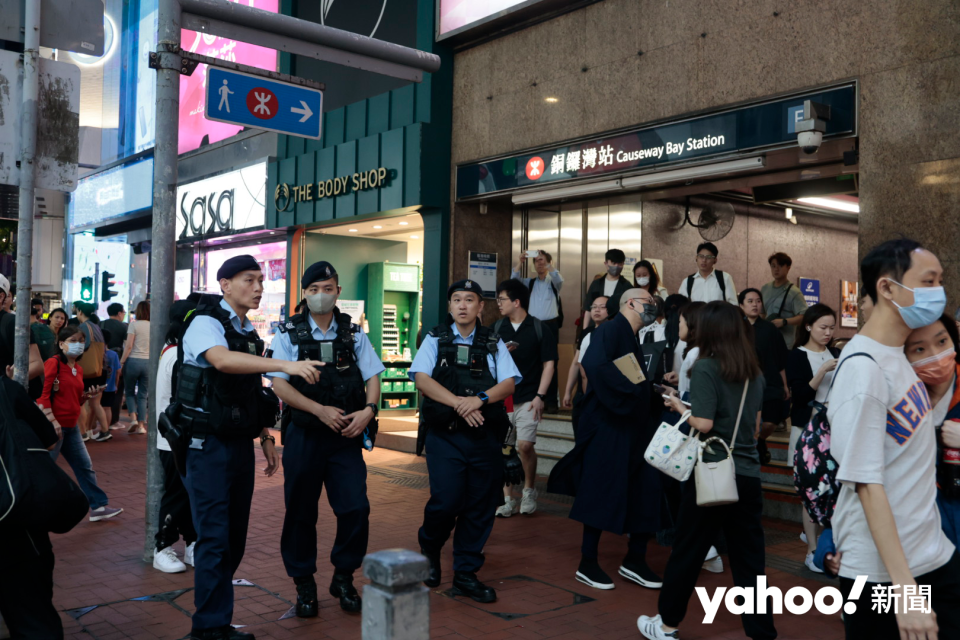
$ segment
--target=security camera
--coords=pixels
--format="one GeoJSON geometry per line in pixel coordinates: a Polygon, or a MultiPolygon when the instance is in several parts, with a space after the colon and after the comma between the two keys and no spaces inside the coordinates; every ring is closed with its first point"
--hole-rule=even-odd
{"type": "Polygon", "coordinates": [[[821,146],[823,135],[820,131],[804,131],[798,133],[798,144],[805,154],[815,154],[821,146]]]}
{"type": "Polygon", "coordinates": [[[822,144],[823,134],[826,130],[826,124],[831,118],[831,107],[806,99],[803,106],[803,119],[797,122],[795,128],[798,138],[798,145],[806,155],[816,154],[822,144]]]}

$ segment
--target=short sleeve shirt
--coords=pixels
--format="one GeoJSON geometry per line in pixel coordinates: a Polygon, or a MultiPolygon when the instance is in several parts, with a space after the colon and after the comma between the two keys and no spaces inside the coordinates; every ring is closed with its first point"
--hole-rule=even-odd
{"type": "MultiPolygon", "coordinates": [[[[215,346],[229,347],[223,326],[216,318],[209,316],[198,316],[193,318],[183,338],[184,358],[184,363],[202,368],[207,368],[212,366],[204,356],[207,350],[215,346]]],[[[236,313],[225,300],[221,300],[220,304],[222,308],[228,311],[230,315],[230,320],[235,330],[248,334],[255,331],[251,322],[245,317],[241,320],[236,313]]]]}
{"type": "MultiPolygon", "coordinates": [[[[426,373],[428,376],[432,376],[438,358],[438,339],[430,335],[426,335],[408,372],[410,380],[415,382],[417,373],[426,373]]],[[[495,375],[498,384],[509,378],[514,378],[515,384],[519,384],[523,379],[503,341],[499,340],[496,357],[492,354],[487,356],[488,366],[495,375]]],[[[467,337],[463,337],[454,323],[450,327],[452,332],[454,344],[472,345],[478,323],[467,337]]]]}
{"type": "MultiPolygon", "coordinates": [[[[354,351],[361,374],[365,381],[383,372],[385,368],[376,353],[364,331],[357,331],[354,335],[354,351]]],[[[298,348],[294,346],[290,338],[290,333],[278,332],[271,344],[274,359],[296,362],[298,358],[298,348]]],[[[308,322],[314,339],[320,341],[335,340],[339,328],[335,318],[332,319],[327,331],[323,331],[314,320],[312,316],[308,314],[308,322]]],[[[288,374],[280,372],[267,373],[269,378],[291,379],[288,374]]]]}
{"type": "MultiPolygon", "coordinates": [[[[789,282],[780,287],[774,287],[773,282],[769,282],[760,287],[767,320],[779,318],[788,319],[804,313],[807,308],[806,300],[797,286],[789,282]],[[781,304],[783,309],[781,314],[781,304]]],[[[792,348],[795,338],[796,326],[788,324],[779,329],[788,347],[792,348]]]]}
{"type": "Polygon", "coordinates": [[[558,360],[557,340],[550,325],[541,322],[541,336],[538,340],[533,316],[528,315],[516,330],[509,321],[503,322],[498,332],[503,341],[515,341],[519,346],[510,354],[521,374],[522,382],[517,384],[514,394],[514,403],[519,404],[531,401],[536,397],[540,384],[544,363],[558,360]]]}

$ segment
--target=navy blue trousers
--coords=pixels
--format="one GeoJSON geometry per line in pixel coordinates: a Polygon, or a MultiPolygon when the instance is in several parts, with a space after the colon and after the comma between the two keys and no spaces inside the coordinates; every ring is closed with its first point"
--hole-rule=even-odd
{"type": "Polygon", "coordinates": [[[439,553],[455,528],[453,545],[454,570],[460,572],[477,572],[484,563],[483,548],[491,532],[495,518],[495,511],[501,500],[503,481],[503,464],[501,446],[492,433],[485,432],[483,437],[478,439],[461,432],[453,433],[432,428],[427,434],[425,445],[431,496],[425,508],[423,524],[419,531],[419,541],[423,549],[430,553],[439,553]]]}
{"type": "Polygon", "coordinates": [[[221,627],[231,623],[234,608],[233,577],[244,555],[254,483],[255,467],[253,443],[248,438],[224,439],[213,436],[207,436],[201,449],[189,449],[187,455],[187,475],[185,481],[197,536],[195,551],[195,612],[193,616],[193,629],[203,629],[221,627]]]}
{"type": "Polygon", "coordinates": [[[327,498],[337,520],[337,531],[331,553],[331,562],[338,573],[352,573],[361,566],[368,545],[370,508],[366,487],[366,468],[361,449],[355,441],[331,448],[331,437],[343,438],[331,433],[325,433],[319,428],[302,428],[293,423],[286,430],[282,460],[284,472],[284,493],[286,510],[281,538],[281,554],[287,574],[291,577],[311,576],[317,572],[317,538],[318,504],[324,485],[327,491],[327,498]]]}

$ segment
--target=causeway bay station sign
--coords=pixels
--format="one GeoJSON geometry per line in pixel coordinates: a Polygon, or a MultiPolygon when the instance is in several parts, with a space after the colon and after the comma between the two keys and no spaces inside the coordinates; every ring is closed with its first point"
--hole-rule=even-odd
{"type": "Polygon", "coordinates": [[[368,171],[356,172],[351,175],[340,176],[308,183],[290,185],[286,183],[278,183],[274,190],[274,203],[278,212],[284,212],[297,203],[308,202],[345,195],[349,193],[381,188],[395,173],[382,166],[368,171]]]}

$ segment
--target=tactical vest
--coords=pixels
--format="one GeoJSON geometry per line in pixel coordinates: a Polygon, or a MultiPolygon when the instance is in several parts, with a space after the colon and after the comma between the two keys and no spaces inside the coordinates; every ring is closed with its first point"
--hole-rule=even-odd
{"type": "MultiPolygon", "coordinates": [[[[178,346],[176,401],[180,406],[179,420],[184,427],[190,427],[192,435],[199,436],[212,434],[221,437],[253,438],[260,434],[263,428],[275,426],[279,403],[273,391],[262,387],[261,374],[229,374],[220,372],[214,367],[203,368],[183,363],[184,353],[183,336],[178,346]]],[[[262,356],[265,345],[256,332],[244,333],[234,328],[229,312],[220,305],[221,296],[204,295],[184,328],[184,336],[195,317],[205,316],[213,318],[222,325],[229,351],[262,356]]]]}
{"type": "MultiPolygon", "coordinates": [[[[324,362],[318,382],[313,384],[298,376],[292,378],[289,383],[304,396],[322,405],[340,408],[347,414],[363,409],[366,404],[365,382],[357,360],[355,349],[356,334],[362,330],[359,326],[352,323],[349,315],[343,314],[335,307],[334,318],[338,327],[334,340],[316,340],[313,336],[311,327],[307,314],[294,315],[286,322],[278,326],[278,330],[287,335],[298,351],[298,361],[313,360],[324,362]]],[[[300,427],[322,427],[327,431],[327,427],[313,414],[291,407],[293,421],[300,427]]]]}

